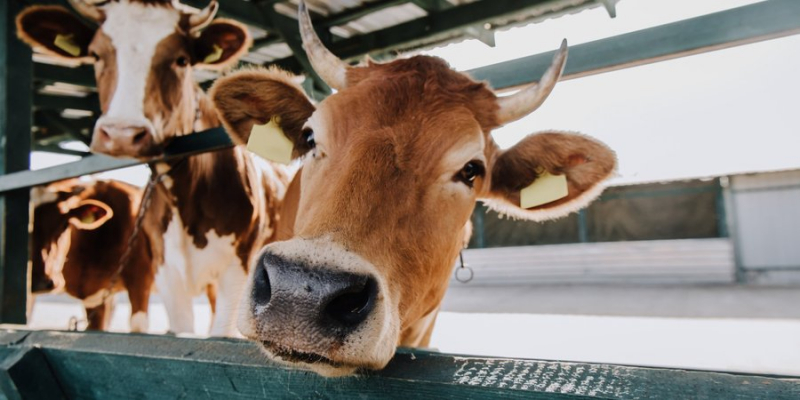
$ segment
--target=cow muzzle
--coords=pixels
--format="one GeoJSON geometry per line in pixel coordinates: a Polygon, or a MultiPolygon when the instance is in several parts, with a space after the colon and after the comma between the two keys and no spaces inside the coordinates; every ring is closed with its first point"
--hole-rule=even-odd
{"type": "Polygon", "coordinates": [[[100,118],[96,124],[90,148],[92,152],[105,154],[118,157],[144,158],[158,155],[160,151],[156,145],[152,125],[147,120],[139,121],[129,121],[106,118],[100,118]]]}
{"type": "Polygon", "coordinates": [[[289,250],[299,243],[301,248],[309,244],[304,240],[294,240],[268,246],[258,259],[251,277],[249,297],[245,301],[239,327],[245,336],[260,343],[271,358],[327,376],[338,376],[351,374],[358,368],[378,369],[384,367],[393,354],[397,336],[393,312],[380,279],[363,260],[343,266],[339,262],[346,261],[335,257],[319,257],[323,249],[299,252],[289,250]]]}

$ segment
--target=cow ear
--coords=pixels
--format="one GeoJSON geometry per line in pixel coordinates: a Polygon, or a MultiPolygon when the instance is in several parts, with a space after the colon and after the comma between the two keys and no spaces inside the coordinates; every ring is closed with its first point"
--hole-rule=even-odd
{"type": "Polygon", "coordinates": [[[32,47],[43,50],[45,53],[62,58],[87,62],[93,62],[88,49],[96,31],[84,25],[82,21],[63,7],[57,6],[31,6],[22,11],[16,18],[17,34],[20,39],[32,47]]]}
{"type": "Polygon", "coordinates": [[[217,80],[209,92],[220,117],[228,133],[236,144],[248,143],[254,124],[263,125],[272,120],[276,121],[285,135],[293,144],[292,158],[300,157],[311,149],[303,136],[303,126],[316,108],[307,97],[301,87],[292,81],[292,76],[285,72],[273,68],[268,69],[242,70],[217,80]]]}
{"type": "Polygon", "coordinates": [[[554,132],[547,132],[528,136],[516,145],[498,155],[492,167],[489,190],[482,199],[488,206],[501,213],[517,218],[538,221],[558,218],[585,207],[603,191],[603,182],[615,173],[616,165],[616,154],[601,142],[581,134],[554,132]],[[523,188],[525,192],[524,204],[521,203],[523,188]]]}
{"type": "Polygon", "coordinates": [[[113,217],[114,213],[110,206],[103,202],[92,199],[81,200],[74,208],[67,211],[67,215],[71,224],[79,229],[86,230],[92,230],[97,229],[113,217]]]}
{"type": "Polygon", "coordinates": [[[203,30],[194,42],[195,65],[202,68],[211,69],[224,69],[238,60],[241,56],[245,54],[252,44],[252,39],[250,33],[244,25],[235,21],[226,19],[216,19],[203,30]]]}

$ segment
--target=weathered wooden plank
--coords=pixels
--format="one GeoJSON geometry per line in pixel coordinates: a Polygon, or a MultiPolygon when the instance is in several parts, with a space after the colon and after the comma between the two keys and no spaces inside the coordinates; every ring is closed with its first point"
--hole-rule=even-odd
{"type": "MultiPolygon", "coordinates": [[[[681,57],[800,33],[800,2],[793,0],[772,0],[659,26],[571,47],[563,79],[569,79],[681,57]]],[[[554,52],[549,52],[517,59],[468,71],[476,79],[489,81],[494,88],[501,89],[538,81],[551,62],[554,52]]]]}
{"type": "Polygon", "coordinates": [[[4,396],[9,399],[65,399],[64,395],[53,375],[42,352],[38,349],[30,347],[0,347],[0,397],[4,396]]]}
{"type": "MultiPolygon", "coordinates": [[[[183,339],[165,336],[64,332],[31,332],[21,341],[15,336],[17,347],[34,346],[41,348],[68,398],[288,398],[376,398],[407,399],[411,392],[415,398],[462,399],[494,397],[548,399],[558,398],[665,399],[687,398],[702,399],[750,399],[755,398],[790,399],[800,397],[800,381],[793,379],[708,372],[567,362],[458,356],[419,350],[401,349],[385,370],[347,378],[322,378],[312,373],[284,368],[268,362],[254,342],[232,339],[183,339]]],[[[3,337],[14,333],[0,332],[0,343],[9,342],[3,337]]]]}

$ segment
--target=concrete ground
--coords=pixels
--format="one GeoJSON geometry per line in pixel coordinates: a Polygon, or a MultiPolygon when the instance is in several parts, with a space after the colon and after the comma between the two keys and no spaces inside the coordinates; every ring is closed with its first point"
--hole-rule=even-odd
{"type": "MultiPolygon", "coordinates": [[[[800,376],[800,288],[779,288],[720,286],[643,287],[607,286],[481,287],[457,284],[447,294],[430,346],[449,353],[559,360],[580,361],[800,376]]],[[[79,302],[63,296],[40,296],[37,300],[30,326],[37,329],[66,329],[71,316],[83,317],[79,302]]],[[[155,296],[151,303],[150,333],[164,333],[168,326],[164,307],[155,296]]],[[[195,328],[199,335],[206,334],[210,323],[210,310],[206,301],[198,299],[195,303],[195,328]]],[[[112,331],[127,331],[130,307],[121,295],[112,322],[112,331]]]]}

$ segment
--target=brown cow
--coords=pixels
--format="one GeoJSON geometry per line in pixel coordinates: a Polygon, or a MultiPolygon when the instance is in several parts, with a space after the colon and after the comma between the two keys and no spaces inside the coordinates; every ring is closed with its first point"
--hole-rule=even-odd
{"type": "Polygon", "coordinates": [[[284,133],[294,142],[296,156],[304,155],[302,170],[291,184],[282,213],[281,241],[265,246],[253,271],[239,324],[244,335],[262,344],[269,357],[331,376],[353,373],[358,368],[380,369],[385,366],[398,346],[426,346],[455,261],[462,244],[464,230],[477,199],[512,217],[534,220],[557,218],[585,206],[601,192],[601,183],[615,171],[615,154],[603,144],[584,135],[555,132],[532,134],[508,150],[500,150],[490,134],[493,129],[531,113],[546,99],[562,72],[567,51],[565,43],[541,81],[510,97],[497,97],[489,87],[449,68],[443,60],[425,55],[351,68],[324,48],[313,29],[302,1],[299,16],[305,49],[317,73],[337,92],[314,107],[286,76],[276,71],[244,71],[219,79],[210,93],[233,140],[247,143],[253,125],[279,116],[284,133]],[[566,176],[566,197],[529,209],[520,208],[520,191],[546,173],[566,176]]]}
{"type": "MultiPolygon", "coordinates": [[[[252,42],[244,25],[228,20],[213,20],[217,9],[216,0],[197,13],[171,0],[113,0],[99,3],[82,0],[70,0],[73,7],[85,17],[99,25],[99,29],[90,29],[63,7],[37,6],[27,8],[17,18],[18,36],[26,42],[52,55],[94,64],[102,113],[95,127],[91,147],[93,151],[121,157],[143,157],[159,155],[172,138],[220,125],[215,110],[192,76],[193,67],[220,69],[234,63],[252,42]]],[[[241,147],[191,157],[187,160],[157,164],[156,171],[167,176],[157,187],[147,220],[154,257],[157,263],[156,286],[165,303],[172,332],[194,332],[192,298],[203,293],[209,286],[217,288],[217,311],[212,322],[211,335],[235,335],[234,315],[245,283],[250,258],[272,235],[277,202],[283,195],[288,178],[284,169],[254,158],[241,147]]]]}
{"type": "Polygon", "coordinates": [[[140,189],[124,183],[113,181],[85,181],[71,180],[32,190],[34,213],[33,225],[32,292],[59,292],[63,291],[83,302],[87,313],[89,330],[106,330],[110,321],[114,293],[127,290],[131,306],[130,328],[132,332],[147,332],[149,297],[154,278],[154,268],[147,235],[137,235],[130,250],[129,260],[117,276],[120,261],[132,233],[142,193],[140,189]]]}

